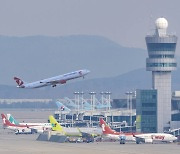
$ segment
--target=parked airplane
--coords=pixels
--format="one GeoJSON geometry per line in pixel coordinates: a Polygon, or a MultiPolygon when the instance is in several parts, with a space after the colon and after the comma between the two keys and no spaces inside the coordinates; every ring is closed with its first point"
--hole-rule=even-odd
{"type": "Polygon", "coordinates": [[[102,128],[103,133],[106,137],[110,137],[109,138],[118,140],[119,137],[120,139],[120,135],[125,135],[126,137],[127,142],[128,140],[132,141],[136,141],[137,144],[141,143],[139,142],[145,143],[162,142],[172,142],[178,139],[176,138],[178,137],[173,136],[172,134],[162,133],[149,133],[145,134],[135,133],[125,133],[117,132],[111,129],[101,117],[100,122],[100,124],[102,128]]]}
{"type": "Polygon", "coordinates": [[[101,117],[100,119],[100,125],[102,129],[103,135],[106,139],[107,138],[115,140],[120,140],[121,136],[125,136],[126,137],[126,141],[135,141],[135,138],[133,136],[134,134],[133,133],[129,133],[117,132],[114,130],[113,131],[101,117]]]}
{"type": "Polygon", "coordinates": [[[1,114],[3,122],[3,127],[11,130],[15,131],[15,134],[27,134],[38,133],[42,133],[46,130],[51,129],[52,127],[50,123],[20,123],[14,119],[12,115],[8,114],[8,116],[7,114],[8,120],[4,114],[1,114]]]}
{"type": "Polygon", "coordinates": [[[57,105],[59,110],[61,111],[65,111],[70,112],[72,110],[70,109],[63,104],[59,101],[56,101],[56,105],[57,105]]]}
{"type": "MultiPolygon", "coordinates": [[[[76,109],[77,111],[78,107],[79,106],[72,101],[72,100],[67,97],[63,98],[66,99],[68,103],[67,104],[68,107],[72,109],[76,109]]],[[[84,100],[83,101],[83,106],[83,110],[91,110],[91,105],[89,103],[84,100]]],[[[79,108],[81,108],[82,109],[80,106],[79,108]]],[[[81,99],[81,101],[82,101],[82,100],[81,99]]]]}
{"type": "Polygon", "coordinates": [[[63,135],[70,136],[76,136],[81,137],[82,135],[78,130],[70,132],[66,132],[63,128],[51,114],[49,117],[50,122],[52,126],[52,130],[55,131],[56,131],[61,134],[63,135]]]}
{"type": "Polygon", "coordinates": [[[28,128],[31,128],[34,133],[42,133],[46,130],[48,130],[52,129],[52,127],[51,123],[25,123],[27,122],[19,123],[11,114],[7,114],[7,117],[10,122],[17,125],[25,125],[30,127],[28,128]],[[32,126],[34,127],[31,127],[32,126]]]}
{"type": "Polygon", "coordinates": [[[77,107],[77,106],[72,100],[67,97],[64,97],[64,98],[67,102],[66,106],[67,105],[70,109],[76,109],[77,107]]]}
{"type": "Polygon", "coordinates": [[[9,119],[8,121],[5,115],[3,114],[1,114],[3,123],[4,130],[5,129],[13,130],[15,133],[16,134],[32,134],[32,130],[26,125],[17,125],[10,123],[9,119]]]}
{"type": "Polygon", "coordinates": [[[162,142],[166,142],[166,143],[175,141],[176,139],[177,141],[177,137],[173,136],[175,135],[164,133],[148,133],[146,134],[142,134],[134,135],[135,139],[136,137],[136,142],[137,144],[142,143],[147,143],[162,142]]]}
{"type": "Polygon", "coordinates": [[[64,84],[69,80],[78,78],[83,77],[84,79],[84,76],[88,74],[90,71],[85,69],[84,70],[80,70],[76,71],[61,75],[45,79],[29,83],[24,82],[24,81],[17,77],[14,77],[14,79],[18,85],[17,87],[20,88],[38,88],[46,86],[50,86],[51,85],[52,87],[56,87],[57,84],[64,84]]]}
{"type": "Polygon", "coordinates": [[[80,137],[82,141],[85,142],[93,142],[94,140],[94,139],[93,135],[96,136],[98,135],[96,134],[91,134],[86,132],[82,132],[79,128],[76,128],[76,130],[73,128],[68,128],[72,130],[70,131],[65,131],[65,130],[56,120],[51,114],[49,117],[50,122],[52,125],[52,130],[54,131],[58,131],[56,132],[61,134],[62,135],[66,135],[64,136],[68,137],[69,141],[73,139],[73,140],[77,141],[75,140],[79,140],[80,137]]]}
{"type": "Polygon", "coordinates": [[[97,98],[95,99],[96,103],[95,108],[98,109],[111,108],[111,104],[103,104],[100,102],[99,101],[97,98]]]}

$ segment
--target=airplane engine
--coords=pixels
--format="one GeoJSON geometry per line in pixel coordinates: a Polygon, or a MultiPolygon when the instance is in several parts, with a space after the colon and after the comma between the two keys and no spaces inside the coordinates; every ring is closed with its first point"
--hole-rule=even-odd
{"type": "Polygon", "coordinates": [[[145,139],[145,143],[153,143],[153,139],[145,139]]]}
{"type": "Polygon", "coordinates": [[[61,84],[65,84],[66,82],[66,80],[60,80],[59,84],[60,83],[61,84]]]}
{"type": "Polygon", "coordinates": [[[148,139],[140,138],[136,138],[136,142],[137,144],[144,143],[153,143],[153,139],[148,139]]]}
{"type": "Polygon", "coordinates": [[[15,133],[16,135],[21,134],[32,134],[32,133],[31,129],[27,128],[22,128],[24,129],[19,129],[15,130],[15,133]]]}

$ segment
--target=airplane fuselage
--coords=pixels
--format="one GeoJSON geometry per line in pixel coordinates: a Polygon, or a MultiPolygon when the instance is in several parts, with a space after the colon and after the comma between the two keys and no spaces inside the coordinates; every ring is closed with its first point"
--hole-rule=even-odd
{"type": "Polygon", "coordinates": [[[56,87],[57,84],[64,84],[69,80],[75,79],[78,78],[83,77],[89,73],[91,71],[84,69],[86,70],[80,70],[68,73],[61,75],[60,75],[53,77],[37,81],[29,83],[25,83],[20,79],[16,77],[14,77],[14,78],[19,85],[16,87],[21,88],[38,88],[48,86],[56,87]]]}
{"type": "Polygon", "coordinates": [[[145,144],[147,142],[153,143],[151,142],[172,142],[178,139],[176,138],[178,137],[173,136],[172,134],[162,133],[146,133],[148,134],[143,134],[135,135],[136,139],[144,140],[145,144]]]}

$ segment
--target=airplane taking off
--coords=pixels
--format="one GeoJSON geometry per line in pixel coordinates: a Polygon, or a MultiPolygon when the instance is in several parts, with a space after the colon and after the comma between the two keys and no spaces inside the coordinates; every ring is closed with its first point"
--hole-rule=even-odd
{"type": "Polygon", "coordinates": [[[20,88],[38,88],[48,86],[56,87],[57,84],[64,84],[69,80],[70,80],[82,77],[84,78],[84,76],[88,74],[90,71],[85,69],[84,70],[80,70],[72,72],[57,76],[41,80],[29,83],[24,82],[24,81],[17,77],[14,77],[14,79],[18,85],[17,87],[20,88]]]}

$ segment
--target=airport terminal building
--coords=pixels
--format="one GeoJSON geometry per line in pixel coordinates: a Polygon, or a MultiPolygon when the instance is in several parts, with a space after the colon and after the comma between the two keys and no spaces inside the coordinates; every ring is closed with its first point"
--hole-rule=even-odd
{"type": "Polygon", "coordinates": [[[136,131],[139,132],[147,132],[156,133],[157,131],[157,90],[139,90],[139,88],[136,92],[136,131]]]}

